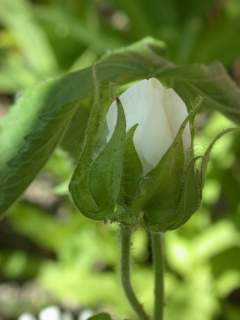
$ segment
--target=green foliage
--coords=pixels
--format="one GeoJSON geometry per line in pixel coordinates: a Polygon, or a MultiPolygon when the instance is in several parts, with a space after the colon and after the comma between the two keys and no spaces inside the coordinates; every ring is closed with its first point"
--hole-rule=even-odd
{"type": "MultiPolygon", "coordinates": [[[[13,109],[1,122],[0,145],[1,156],[0,161],[1,180],[0,193],[0,212],[5,211],[9,206],[21,193],[29,184],[46,162],[56,145],[63,136],[64,132],[77,109],[79,100],[93,94],[94,84],[92,78],[92,67],[81,71],[71,73],[59,79],[46,81],[34,88],[29,89],[17,102],[16,106],[13,109]],[[8,142],[11,136],[11,146],[8,142]]],[[[154,66],[160,64],[162,59],[155,61],[151,59],[155,57],[155,51],[161,50],[161,44],[152,40],[147,40],[129,48],[128,50],[122,50],[109,55],[102,59],[96,67],[96,73],[101,86],[114,81],[115,85],[142,77],[146,76],[154,66]],[[129,68],[126,73],[126,64],[127,60],[129,64],[129,68]],[[146,65],[142,66],[142,58],[146,65]],[[132,63],[133,58],[135,63],[132,63]]]]}
{"type": "MultiPolygon", "coordinates": [[[[4,212],[29,184],[46,162],[56,145],[63,136],[65,130],[77,109],[78,103],[82,99],[94,93],[94,83],[92,77],[92,68],[68,74],[60,79],[47,81],[28,91],[21,97],[11,112],[1,122],[2,129],[0,137],[1,163],[1,175],[0,196],[1,212],[4,212]],[[10,136],[13,142],[9,147],[8,140],[10,136]],[[28,110],[27,114],[23,113],[23,108],[28,110]],[[29,171],[29,163],[32,163],[29,171]],[[29,174],[23,174],[27,170],[29,174]]],[[[112,82],[116,85],[140,78],[156,74],[161,78],[173,81],[173,87],[184,97],[186,104],[190,105],[193,94],[202,96],[205,100],[208,107],[215,108],[238,121],[240,92],[221,67],[194,66],[190,68],[177,68],[168,63],[166,59],[159,55],[162,51],[161,43],[150,39],[146,39],[126,49],[122,49],[107,55],[96,64],[96,76],[100,86],[106,85],[112,82]],[[194,81],[195,77],[201,75],[201,81],[194,81]],[[214,75],[218,69],[218,78],[214,75]]]]}
{"type": "MultiPolygon", "coordinates": [[[[125,301],[115,272],[118,264],[116,227],[90,222],[77,213],[67,198],[69,181],[82,149],[85,131],[92,101],[86,97],[94,94],[91,69],[81,70],[92,65],[106,51],[123,47],[124,49],[108,54],[97,65],[97,76],[101,89],[110,90],[106,85],[110,80],[112,88],[143,77],[156,76],[174,88],[191,106],[197,94],[203,97],[206,112],[197,117],[197,126],[195,154],[202,155],[216,135],[221,131],[239,123],[239,90],[228,77],[226,71],[218,64],[208,67],[199,64],[220,60],[238,81],[240,1],[143,0],[137,1],[115,0],[100,1],[18,0],[0,0],[0,113],[5,112],[5,98],[22,95],[7,115],[1,119],[0,130],[1,195],[9,204],[17,198],[41,170],[40,174],[19,202],[9,209],[9,214],[0,223],[0,304],[1,314],[17,319],[20,313],[28,310],[34,312],[53,302],[69,307],[91,307],[98,312],[105,309],[115,319],[135,319],[125,301]],[[165,49],[162,43],[141,44],[126,50],[125,46],[148,35],[165,42],[165,49]],[[48,204],[43,192],[45,187],[37,184],[42,181],[50,182],[51,188],[45,191],[55,202],[48,204]],[[47,289],[50,295],[28,292],[30,286],[47,289]],[[39,85],[33,85],[49,77],[53,79],[39,85]],[[211,110],[221,110],[230,120],[211,110]],[[57,142],[66,152],[55,149],[57,142]],[[5,181],[11,181],[7,190],[5,181]],[[37,125],[40,116],[42,127],[37,125]],[[25,149],[25,137],[29,148],[25,149]],[[7,165],[13,163],[15,170],[7,165]],[[37,202],[33,193],[37,192],[37,202]]],[[[239,161],[240,157],[239,134],[230,134],[219,140],[212,151],[203,193],[203,204],[196,214],[181,229],[166,234],[166,258],[167,262],[166,287],[166,320],[209,320],[221,318],[231,320],[239,319],[240,255],[239,161]]],[[[152,277],[149,262],[148,240],[142,230],[136,230],[133,241],[134,269],[133,282],[147,309],[151,308],[152,277]]],[[[131,188],[126,181],[127,190],[121,190],[124,198],[131,188]]],[[[129,157],[135,157],[130,145],[129,157]]]]}

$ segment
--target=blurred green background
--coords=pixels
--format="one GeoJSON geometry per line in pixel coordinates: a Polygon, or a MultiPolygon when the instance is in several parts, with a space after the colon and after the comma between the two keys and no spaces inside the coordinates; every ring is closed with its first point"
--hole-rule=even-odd
{"type": "MultiPolygon", "coordinates": [[[[108,50],[124,46],[145,36],[152,36],[165,42],[169,59],[179,64],[198,63],[209,63],[217,60],[223,63],[234,80],[240,86],[240,0],[234,0],[79,0],[0,0],[0,117],[5,114],[16,97],[26,88],[42,80],[88,66],[108,50]]],[[[108,311],[119,320],[127,316],[134,318],[123,295],[116,273],[118,269],[118,235],[116,226],[93,222],[80,215],[73,206],[68,196],[67,185],[73,170],[73,162],[67,150],[59,148],[18,203],[11,208],[8,216],[0,222],[0,320],[17,319],[20,314],[26,311],[36,313],[45,306],[55,304],[74,313],[87,307],[95,311],[108,311]]],[[[166,320],[240,320],[240,141],[238,135],[228,135],[217,144],[213,152],[204,193],[204,200],[201,208],[186,225],[177,231],[166,233],[166,320]]],[[[133,254],[134,258],[134,280],[138,294],[150,310],[152,295],[151,253],[149,249],[149,240],[142,229],[134,234],[133,254]]],[[[212,138],[224,128],[231,126],[231,122],[218,113],[204,113],[197,118],[196,152],[204,151],[212,138]]],[[[76,130],[83,130],[82,124],[76,121],[76,130]]]]}

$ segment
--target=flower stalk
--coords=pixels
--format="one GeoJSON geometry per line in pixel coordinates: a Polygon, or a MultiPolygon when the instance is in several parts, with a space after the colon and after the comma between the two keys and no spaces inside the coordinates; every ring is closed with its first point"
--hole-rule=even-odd
{"type": "Polygon", "coordinates": [[[120,225],[121,247],[121,278],[122,286],[129,303],[139,318],[139,319],[144,320],[149,320],[149,318],[142,305],[138,300],[132,286],[130,276],[130,258],[131,238],[132,228],[129,226],[120,225]]]}
{"type": "Polygon", "coordinates": [[[163,320],[164,318],[164,260],[163,239],[163,234],[160,232],[151,232],[151,236],[152,252],[153,256],[154,276],[154,320],[163,320]]]}

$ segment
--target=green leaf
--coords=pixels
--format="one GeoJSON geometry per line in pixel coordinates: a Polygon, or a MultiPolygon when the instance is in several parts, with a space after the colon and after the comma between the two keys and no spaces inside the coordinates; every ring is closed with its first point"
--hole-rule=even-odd
{"type": "MultiPolygon", "coordinates": [[[[88,68],[83,70],[67,74],[61,78],[44,82],[26,91],[23,96],[19,99],[8,115],[1,119],[0,124],[0,213],[2,213],[16,200],[32,181],[51,155],[56,145],[62,138],[65,130],[78,108],[76,103],[85,98],[94,95],[94,84],[92,76],[92,68],[88,68]]],[[[129,47],[107,54],[96,66],[96,70],[97,78],[101,86],[108,85],[112,82],[116,85],[124,84],[130,81],[150,76],[156,67],[162,67],[166,64],[159,54],[162,50],[162,43],[151,39],[147,39],[129,47]]]]}
{"type": "Polygon", "coordinates": [[[102,218],[99,214],[100,209],[96,202],[90,189],[90,173],[91,165],[95,155],[97,147],[97,142],[99,134],[99,127],[101,130],[102,119],[104,116],[101,112],[100,100],[99,93],[99,85],[98,81],[96,77],[96,71],[93,67],[92,73],[95,89],[95,100],[88,120],[83,147],[77,166],[74,172],[69,186],[69,190],[76,205],[80,211],[90,218],[94,218],[95,216],[100,219],[102,218]]]}
{"type": "Polygon", "coordinates": [[[105,313],[100,313],[100,314],[92,316],[93,317],[87,318],[90,320],[110,320],[113,318],[109,317],[111,316],[105,313]]]}
{"type": "Polygon", "coordinates": [[[218,110],[237,124],[240,124],[240,90],[228,75],[224,67],[220,63],[216,63],[209,66],[205,65],[192,65],[181,67],[177,67],[167,71],[163,78],[171,81],[172,86],[183,99],[189,107],[189,102],[194,100],[197,95],[203,98],[203,106],[208,110],[218,110]]]}
{"type": "Polygon", "coordinates": [[[71,158],[76,162],[79,159],[80,155],[83,145],[84,137],[90,112],[81,104],[71,120],[67,129],[61,142],[61,147],[70,154],[71,158]]]}
{"type": "Polygon", "coordinates": [[[64,133],[64,131],[68,124],[77,107],[77,104],[66,104],[60,108],[58,103],[53,109],[51,106],[56,98],[51,101],[47,101],[46,96],[51,89],[46,82],[34,92],[29,91],[23,98],[19,99],[18,103],[8,115],[1,119],[0,126],[0,212],[4,212],[7,207],[16,199],[29,184],[49,157],[64,133]],[[42,108],[43,105],[50,108],[42,108]]]}

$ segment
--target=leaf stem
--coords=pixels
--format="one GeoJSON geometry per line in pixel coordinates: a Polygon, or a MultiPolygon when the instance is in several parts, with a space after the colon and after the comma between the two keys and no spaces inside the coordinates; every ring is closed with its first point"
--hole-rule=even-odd
{"type": "Polygon", "coordinates": [[[135,312],[141,320],[149,320],[149,318],[140,302],[138,300],[132,286],[130,278],[130,256],[131,238],[132,228],[129,226],[121,225],[120,227],[121,243],[121,280],[124,291],[129,303],[135,312]]]}
{"type": "Polygon", "coordinates": [[[155,296],[154,303],[154,320],[163,320],[164,314],[164,262],[163,241],[163,234],[159,232],[151,232],[152,254],[153,254],[154,276],[154,298],[155,296]]]}

